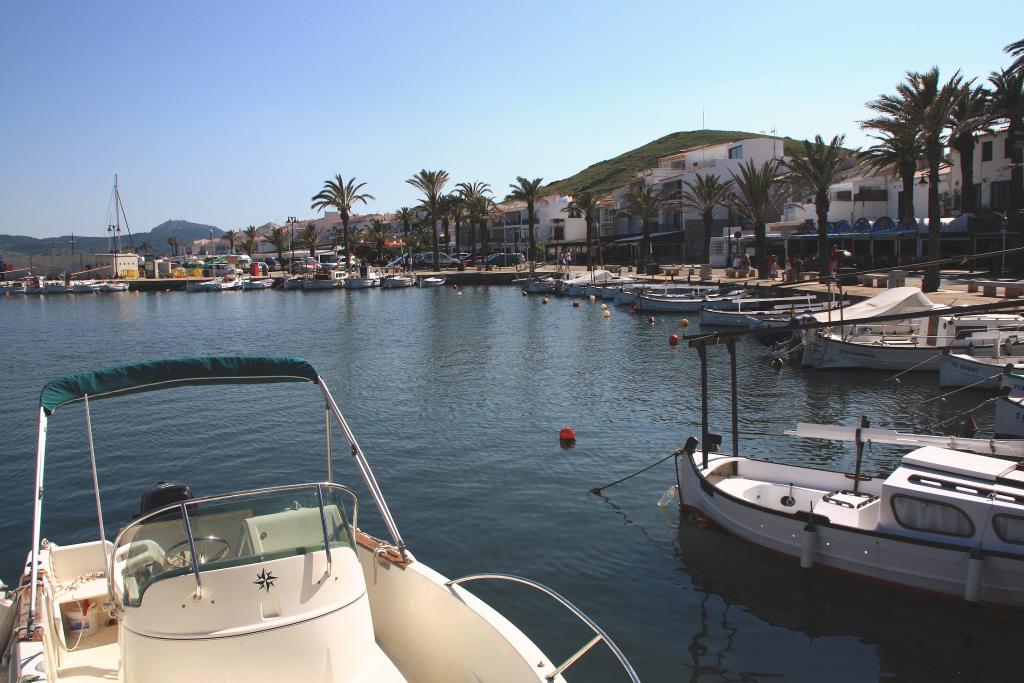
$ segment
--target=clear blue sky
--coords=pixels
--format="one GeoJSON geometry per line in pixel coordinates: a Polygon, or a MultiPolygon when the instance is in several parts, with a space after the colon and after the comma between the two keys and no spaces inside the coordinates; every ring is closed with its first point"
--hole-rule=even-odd
{"type": "Polygon", "coordinates": [[[799,137],[845,133],[855,146],[866,142],[855,122],[866,117],[864,102],[890,90],[907,69],[939,68],[976,76],[1008,63],[1002,46],[1024,37],[1024,2],[992,0],[976,11],[962,2],[895,3],[633,2],[362,2],[177,2],[7,2],[0,11],[0,234],[103,234],[112,175],[120,173],[125,208],[133,230],[146,230],[170,217],[231,228],[312,215],[308,200],[332,174],[356,175],[378,199],[369,209],[387,212],[417,199],[404,180],[421,168],[447,169],[454,180],[484,180],[502,196],[516,174],[555,180],[671,132],[700,128],[703,109],[708,128],[764,131],[799,137]]]}

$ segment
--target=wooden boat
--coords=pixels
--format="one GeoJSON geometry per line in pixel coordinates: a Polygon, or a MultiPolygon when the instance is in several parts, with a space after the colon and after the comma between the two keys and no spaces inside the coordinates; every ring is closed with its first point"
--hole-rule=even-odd
{"type": "Polygon", "coordinates": [[[72,288],[74,294],[90,294],[99,292],[102,285],[94,280],[79,280],[77,281],[73,281],[72,288]]]}
{"type": "Polygon", "coordinates": [[[105,281],[100,286],[99,291],[102,293],[111,293],[124,292],[129,290],[129,286],[127,282],[111,281],[105,281]]]}
{"type": "Polygon", "coordinates": [[[981,357],[963,353],[948,353],[941,358],[939,366],[939,383],[941,387],[968,387],[976,389],[996,390],[1001,386],[1003,377],[1008,373],[1024,373],[1024,357],[1004,356],[997,354],[1003,344],[996,344],[997,355],[991,357],[981,357]]]}
{"type": "Polygon", "coordinates": [[[303,290],[310,291],[337,289],[345,286],[347,280],[347,276],[344,270],[336,269],[318,272],[312,276],[301,280],[301,286],[303,290]]]}
{"type": "Polygon", "coordinates": [[[273,279],[269,278],[253,278],[243,280],[242,285],[242,289],[248,291],[268,289],[272,288],[274,283],[273,279]]]}
{"type": "MultiPolygon", "coordinates": [[[[899,467],[886,477],[844,473],[712,452],[696,452],[692,446],[676,460],[683,507],[699,511],[729,532],[755,544],[797,559],[804,570],[819,566],[859,577],[1003,608],[1024,609],[1024,472],[1018,468],[1019,460],[921,444],[903,457],[899,467]]],[[[870,443],[875,430],[799,424],[792,435],[870,443]]],[[[985,440],[976,440],[983,449],[997,448],[985,440]]],[[[1020,445],[1010,445],[1013,453],[1021,455],[1020,445]]]]}
{"type": "MultiPolygon", "coordinates": [[[[58,378],[45,386],[40,397],[32,542],[21,587],[0,602],[0,623],[8,627],[0,643],[9,654],[10,680],[146,683],[241,680],[253,683],[316,681],[327,683],[565,683],[564,673],[592,646],[604,641],[635,683],[640,680],[617,647],[595,623],[553,590],[530,580],[502,574],[477,574],[450,580],[416,559],[405,543],[369,463],[322,377],[303,359],[277,357],[212,356],[143,362],[58,378]],[[190,486],[162,483],[142,493],[138,516],[120,515],[113,525],[121,531],[107,539],[90,416],[95,403],[109,397],[196,385],[274,383],[303,381],[318,388],[327,407],[326,472],[323,480],[193,496],[190,486]],[[83,403],[96,508],[97,538],[66,545],[55,539],[80,532],[47,525],[48,541],[41,537],[45,486],[47,426],[57,412],[72,403],[83,403]],[[521,630],[463,586],[481,580],[499,580],[532,587],[569,609],[596,635],[589,643],[557,667],[521,630]],[[335,481],[332,434],[342,437],[390,540],[372,537],[359,528],[359,498],[351,488],[335,481]]],[[[242,468],[247,456],[242,450],[231,461],[242,468]]]]}
{"type": "Polygon", "coordinates": [[[343,286],[347,289],[368,289],[380,286],[381,276],[378,270],[372,266],[360,265],[356,273],[348,275],[343,286]]]}

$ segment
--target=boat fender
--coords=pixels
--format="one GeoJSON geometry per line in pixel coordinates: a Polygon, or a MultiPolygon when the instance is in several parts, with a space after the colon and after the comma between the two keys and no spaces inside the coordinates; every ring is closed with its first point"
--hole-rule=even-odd
{"type": "Polygon", "coordinates": [[[817,542],[817,532],[816,525],[809,521],[803,528],[803,535],[800,556],[800,565],[803,570],[810,570],[813,566],[813,557],[817,542]]]}
{"type": "Polygon", "coordinates": [[[984,567],[984,555],[980,548],[975,548],[970,554],[967,564],[967,568],[964,592],[964,598],[968,605],[976,605],[979,600],[984,567]]]}

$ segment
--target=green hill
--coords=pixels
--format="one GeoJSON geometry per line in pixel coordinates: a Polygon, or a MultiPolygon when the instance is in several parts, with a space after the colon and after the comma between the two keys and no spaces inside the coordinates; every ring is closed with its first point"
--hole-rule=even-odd
{"type": "MultiPolygon", "coordinates": [[[[719,144],[757,137],[772,137],[741,131],[698,130],[678,132],[670,134],[608,160],[600,161],[565,179],[556,181],[547,186],[547,190],[563,194],[570,194],[588,189],[603,193],[628,183],[638,171],[656,166],[659,158],[690,148],[712,144],[719,144]]],[[[784,147],[784,154],[788,156],[801,155],[803,147],[803,141],[781,136],[784,147]]]]}
{"type": "MultiPolygon", "coordinates": [[[[166,221],[147,232],[133,233],[130,241],[127,232],[122,232],[122,244],[124,249],[128,249],[133,242],[136,248],[147,242],[157,254],[169,252],[167,237],[177,236],[181,245],[185,245],[196,239],[209,238],[211,231],[216,238],[224,233],[217,227],[178,219],[166,221]]],[[[0,256],[8,254],[33,255],[70,253],[72,235],[42,238],[14,235],[0,235],[0,256]]],[[[108,250],[107,236],[91,236],[78,234],[74,236],[75,251],[83,253],[102,253],[108,250]]]]}

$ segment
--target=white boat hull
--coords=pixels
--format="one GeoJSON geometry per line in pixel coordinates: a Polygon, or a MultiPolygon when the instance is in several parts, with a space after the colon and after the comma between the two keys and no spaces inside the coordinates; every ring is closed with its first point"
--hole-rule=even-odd
{"type": "Polygon", "coordinates": [[[96,293],[100,290],[101,286],[99,283],[91,282],[80,282],[82,283],[77,283],[72,286],[74,294],[89,294],[96,293]]]}
{"type": "Polygon", "coordinates": [[[102,293],[111,293],[124,292],[129,290],[129,287],[127,283],[119,282],[108,282],[101,285],[99,291],[102,293]]]}
{"type": "Polygon", "coordinates": [[[379,282],[379,278],[350,277],[345,280],[344,288],[349,289],[370,289],[378,286],[379,282]]]}
{"type": "Polygon", "coordinates": [[[315,291],[341,288],[343,280],[324,280],[308,279],[303,281],[302,289],[308,291],[315,291]]]}
{"type": "Polygon", "coordinates": [[[994,429],[996,438],[1024,438],[1024,406],[1022,397],[1012,395],[1008,397],[998,397],[995,401],[995,410],[994,429]]]}
{"type": "Polygon", "coordinates": [[[439,287],[445,284],[445,278],[428,277],[420,280],[419,285],[422,288],[439,287]]]}
{"type": "MultiPolygon", "coordinates": [[[[692,458],[682,454],[677,460],[677,472],[684,507],[697,510],[730,533],[757,545],[793,558],[800,558],[807,542],[811,547],[811,563],[868,579],[960,598],[964,597],[968,558],[974,544],[900,539],[889,533],[862,530],[822,521],[820,496],[816,507],[814,533],[808,538],[807,533],[809,502],[816,496],[802,492],[800,487],[828,491],[848,489],[852,483],[842,473],[788,466],[793,489],[784,484],[766,483],[754,492],[736,496],[723,489],[729,480],[714,483],[701,472],[701,455],[698,451],[692,458]],[[791,508],[785,508],[778,502],[788,494],[797,500],[791,508]]],[[[980,601],[1002,607],[1024,608],[1024,557],[987,552],[984,558],[983,580],[980,589],[980,601]]],[[[708,472],[735,459],[719,454],[711,454],[708,472]]],[[[881,487],[879,479],[861,482],[861,490],[877,494],[881,487]]],[[[801,571],[795,562],[793,571],[801,571]]]]}
{"type": "Polygon", "coordinates": [[[242,285],[242,289],[248,291],[268,289],[272,288],[273,284],[273,280],[268,278],[267,279],[245,280],[242,285]]]}
{"type": "MultiPolygon", "coordinates": [[[[854,368],[884,370],[894,370],[935,371],[941,369],[942,347],[907,342],[879,344],[848,342],[834,336],[809,333],[805,335],[805,340],[801,360],[803,366],[824,369],[843,369],[854,368]]],[[[966,350],[968,345],[964,344],[958,348],[966,350]]],[[[979,352],[984,352],[983,348],[975,348],[979,352]]]]}
{"type": "Polygon", "coordinates": [[[408,288],[414,286],[415,282],[413,278],[405,276],[392,276],[385,278],[381,285],[382,289],[393,289],[408,288]]]}
{"type": "Polygon", "coordinates": [[[976,389],[997,390],[1001,385],[1005,365],[1012,365],[1015,372],[1024,371],[1024,364],[1019,363],[1019,358],[1002,360],[998,358],[984,359],[975,358],[965,354],[948,354],[942,358],[939,367],[939,383],[941,387],[970,387],[976,389]]]}

